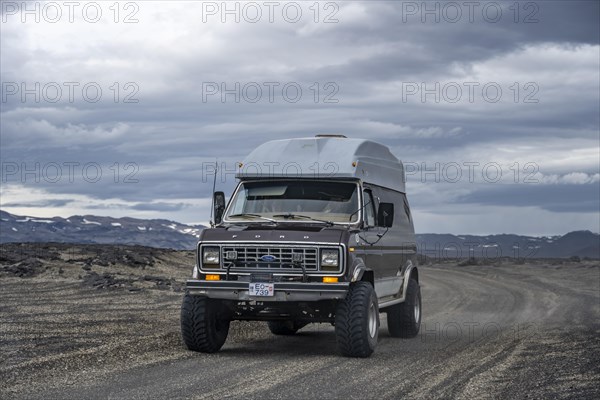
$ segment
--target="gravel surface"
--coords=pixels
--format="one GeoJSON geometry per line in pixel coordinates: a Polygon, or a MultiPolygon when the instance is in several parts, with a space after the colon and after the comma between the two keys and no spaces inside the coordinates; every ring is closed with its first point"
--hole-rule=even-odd
{"type": "Polygon", "coordinates": [[[262,322],[234,322],[223,351],[210,355],[188,352],[182,347],[179,330],[179,314],[183,283],[190,273],[194,255],[190,252],[119,246],[39,244],[0,245],[0,398],[124,398],[258,398],[265,399],[348,398],[528,398],[600,398],[600,264],[596,262],[546,261],[517,265],[504,261],[489,266],[449,263],[420,266],[424,317],[420,335],[412,340],[390,338],[383,313],[380,340],[375,353],[368,359],[348,359],[337,355],[333,328],[326,324],[309,325],[292,337],[273,337],[262,322]]]}

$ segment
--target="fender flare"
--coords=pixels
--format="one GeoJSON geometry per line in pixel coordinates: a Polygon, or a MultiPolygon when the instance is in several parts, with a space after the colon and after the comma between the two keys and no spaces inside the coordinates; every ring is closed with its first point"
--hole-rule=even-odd
{"type": "Polygon", "coordinates": [[[364,263],[362,259],[358,258],[354,260],[352,268],[353,271],[351,277],[351,281],[352,283],[361,281],[365,281],[370,282],[374,287],[374,274],[372,270],[367,267],[364,263]]]}
{"type": "Polygon", "coordinates": [[[415,266],[411,260],[408,260],[406,264],[405,263],[404,274],[403,285],[398,296],[404,300],[410,279],[414,277],[417,282],[419,282],[418,270],[417,266],[415,266]]]}

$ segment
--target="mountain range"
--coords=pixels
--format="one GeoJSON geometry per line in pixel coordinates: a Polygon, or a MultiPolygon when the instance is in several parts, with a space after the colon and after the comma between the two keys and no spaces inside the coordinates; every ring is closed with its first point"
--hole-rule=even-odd
{"type": "MultiPolygon", "coordinates": [[[[179,249],[194,249],[204,225],[188,225],[168,220],[158,219],[115,218],[88,215],[82,216],[42,218],[15,215],[0,210],[0,243],[15,242],[51,242],[141,245],[152,247],[179,249]]],[[[500,257],[529,258],[548,258],[583,257],[600,259],[600,235],[589,231],[573,231],[561,236],[536,237],[510,234],[489,235],[485,236],[441,234],[417,234],[417,244],[419,252],[433,259],[483,257],[492,259],[500,257]]]]}
{"type": "Polygon", "coordinates": [[[570,232],[564,235],[536,237],[511,234],[502,234],[481,236],[469,235],[435,234],[417,234],[417,246],[420,253],[435,259],[472,258],[484,258],[493,259],[501,257],[522,258],[555,258],[584,257],[596,259],[600,259],[600,235],[586,230],[570,232]]]}
{"type": "Polygon", "coordinates": [[[82,216],[43,218],[14,215],[0,210],[0,243],[13,242],[54,242],[87,244],[91,243],[106,244],[142,245],[152,247],[179,249],[194,249],[204,225],[186,225],[168,220],[158,219],[114,218],[88,215],[82,216]]]}

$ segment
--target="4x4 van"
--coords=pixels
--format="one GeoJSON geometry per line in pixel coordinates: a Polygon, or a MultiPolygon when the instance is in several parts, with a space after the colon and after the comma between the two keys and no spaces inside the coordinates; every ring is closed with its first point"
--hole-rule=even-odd
{"type": "Polygon", "coordinates": [[[276,335],[292,335],[307,324],[317,322],[334,324],[338,348],[344,356],[367,357],[374,351],[378,338],[380,312],[386,312],[390,336],[407,338],[417,336],[421,319],[421,300],[418,270],[416,264],[416,243],[411,212],[406,196],[403,164],[383,145],[367,140],[346,138],[342,136],[318,135],[317,137],[270,141],[256,148],[239,167],[236,177],[240,181],[226,206],[223,192],[214,193],[214,227],[203,230],[197,248],[197,262],[191,279],[187,281],[181,312],[181,329],[184,342],[188,349],[203,352],[216,352],[224,345],[231,320],[267,320],[270,331],[276,335]]]}

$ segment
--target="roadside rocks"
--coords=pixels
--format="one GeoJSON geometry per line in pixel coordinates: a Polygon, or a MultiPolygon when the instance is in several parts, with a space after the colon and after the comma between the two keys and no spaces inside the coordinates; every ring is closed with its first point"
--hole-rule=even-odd
{"type": "Polygon", "coordinates": [[[100,274],[92,271],[87,274],[82,278],[82,282],[84,286],[90,286],[99,289],[128,288],[132,287],[132,282],[122,279],[118,279],[108,273],[100,274]]]}
{"type": "Polygon", "coordinates": [[[139,268],[143,269],[154,265],[156,256],[159,254],[159,251],[140,246],[133,246],[129,247],[123,246],[111,246],[91,245],[86,247],[85,251],[78,254],[74,252],[68,255],[67,262],[75,263],[83,261],[87,265],[95,265],[103,267],[113,266],[118,264],[134,268],[139,268]]]}
{"type": "Polygon", "coordinates": [[[172,289],[176,292],[182,292],[183,284],[172,279],[166,279],[162,277],[154,276],[150,275],[146,275],[140,279],[147,282],[153,282],[156,284],[156,288],[163,290],[172,289]]]}
{"type": "Polygon", "coordinates": [[[29,258],[13,264],[7,265],[0,265],[0,274],[4,275],[15,276],[19,277],[24,278],[32,277],[38,275],[43,272],[46,268],[41,261],[35,258],[29,258]]]}
{"type": "Polygon", "coordinates": [[[7,243],[0,245],[0,276],[16,278],[67,279],[79,282],[81,286],[101,290],[113,290],[118,289],[133,292],[148,290],[162,290],[181,292],[186,278],[189,273],[189,265],[193,264],[193,252],[174,251],[167,249],[157,249],[140,246],[81,244],[75,245],[56,243],[7,243]]]}
{"type": "Polygon", "coordinates": [[[28,262],[33,259],[44,259],[50,261],[55,261],[60,259],[60,254],[52,244],[30,243],[8,243],[0,245],[0,264],[4,265],[7,264],[13,264],[24,261],[28,262]]]}
{"type": "Polygon", "coordinates": [[[145,282],[150,282],[155,284],[151,288],[162,290],[172,290],[176,292],[181,292],[182,290],[183,284],[171,278],[167,278],[149,275],[145,275],[140,277],[132,276],[125,278],[115,276],[109,273],[98,274],[97,272],[91,271],[82,277],[82,284],[85,286],[92,287],[99,290],[104,289],[116,289],[120,288],[134,292],[137,291],[143,290],[145,282]],[[142,285],[135,285],[139,283],[142,285]]]}

